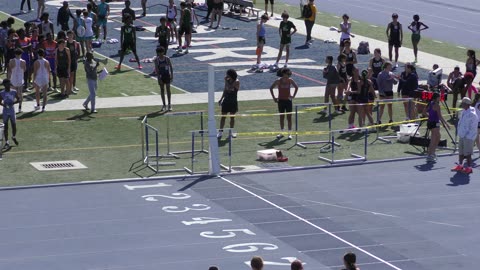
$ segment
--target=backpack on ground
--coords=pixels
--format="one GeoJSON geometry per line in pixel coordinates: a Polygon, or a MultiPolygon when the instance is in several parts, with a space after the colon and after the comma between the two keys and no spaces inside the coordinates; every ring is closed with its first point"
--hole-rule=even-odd
{"type": "Polygon", "coordinates": [[[311,6],[307,4],[303,6],[302,17],[305,18],[309,18],[313,15],[311,6]]]}
{"type": "Polygon", "coordinates": [[[362,55],[366,54],[370,54],[369,43],[365,41],[361,41],[359,45],[357,50],[357,54],[362,54],[362,55]]]}

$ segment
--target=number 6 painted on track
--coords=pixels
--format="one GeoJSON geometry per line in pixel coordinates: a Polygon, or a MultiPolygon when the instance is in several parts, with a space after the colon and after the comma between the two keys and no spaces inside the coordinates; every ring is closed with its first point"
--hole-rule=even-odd
{"type": "Polygon", "coordinates": [[[192,204],[193,207],[199,207],[197,208],[183,207],[183,209],[179,209],[179,207],[175,206],[166,206],[162,207],[162,210],[168,213],[182,213],[190,211],[190,210],[195,211],[202,211],[209,210],[211,207],[207,205],[203,204],[192,204]]]}
{"type": "Polygon", "coordinates": [[[224,238],[231,238],[236,236],[236,233],[234,232],[242,232],[249,235],[256,235],[256,234],[248,229],[226,229],[221,231],[226,232],[228,232],[228,234],[224,235],[214,235],[214,232],[212,231],[205,231],[200,233],[200,234],[202,237],[219,239],[224,238]]]}
{"type": "Polygon", "coordinates": [[[230,252],[237,253],[239,253],[254,252],[259,250],[259,246],[264,246],[263,249],[266,250],[275,250],[279,247],[273,244],[265,243],[244,243],[242,244],[235,244],[223,247],[223,250],[230,252]],[[241,247],[247,247],[244,249],[236,249],[234,248],[239,248],[241,247]]]}

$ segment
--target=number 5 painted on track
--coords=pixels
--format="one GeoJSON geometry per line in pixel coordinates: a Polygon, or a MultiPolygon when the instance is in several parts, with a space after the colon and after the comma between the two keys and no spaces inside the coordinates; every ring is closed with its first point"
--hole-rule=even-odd
{"type": "Polygon", "coordinates": [[[214,232],[210,231],[205,231],[200,233],[200,234],[202,237],[219,239],[224,238],[231,238],[236,236],[236,233],[234,232],[242,232],[249,235],[256,235],[256,234],[248,229],[226,229],[221,231],[226,232],[228,232],[228,234],[220,235],[214,235],[214,232]]]}
{"type": "Polygon", "coordinates": [[[244,243],[242,244],[235,244],[223,247],[223,250],[230,252],[237,253],[254,252],[259,250],[259,246],[264,246],[263,249],[266,250],[275,250],[279,247],[273,244],[265,243],[244,243]],[[243,249],[235,249],[241,247],[247,247],[243,249]]]}

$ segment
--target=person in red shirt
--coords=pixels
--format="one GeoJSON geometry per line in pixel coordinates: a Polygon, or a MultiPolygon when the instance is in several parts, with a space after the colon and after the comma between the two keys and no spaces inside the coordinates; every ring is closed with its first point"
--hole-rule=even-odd
{"type": "Polygon", "coordinates": [[[293,109],[293,103],[292,101],[295,97],[298,91],[298,86],[292,78],[290,78],[292,73],[289,68],[283,68],[278,72],[282,76],[272,84],[270,88],[270,92],[274,102],[278,104],[278,110],[280,114],[280,123],[281,133],[277,135],[277,139],[280,139],[284,137],[284,120],[286,115],[288,127],[288,140],[292,139],[291,133],[292,127],[292,117],[291,113],[293,109]],[[273,90],[274,88],[278,88],[278,95],[276,98],[273,90]],[[295,90],[293,96],[290,90],[293,85],[295,90]]]}
{"type": "Polygon", "coordinates": [[[46,39],[42,44],[42,48],[44,49],[45,53],[45,59],[49,62],[53,79],[53,89],[51,89],[51,85],[49,81],[49,90],[52,90],[57,88],[56,68],[55,63],[55,54],[57,46],[57,42],[53,40],[53,35],[49,33],[46,35],[46,39]]]}

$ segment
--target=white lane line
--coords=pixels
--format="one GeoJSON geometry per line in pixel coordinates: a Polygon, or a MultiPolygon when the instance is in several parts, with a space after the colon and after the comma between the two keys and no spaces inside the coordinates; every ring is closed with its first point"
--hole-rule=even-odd
{"type": "Polygon", "coordinates": [[[437,40],[433,40],[433,42],[441,44],[444,42],[437,40]]]}
{"type": "Polygon", "coordinates": [[[123,96],[127,97],[130,96],[124,93],[119,93],[123,96]]]}
{"type": "Polygon", "coordinates": [[[150,93],[153,95],[158,95],[158,93],[151,91],[150,93]]]}
{"type": "Polygon", "coordinates": [[[120,117],[119,119],[123,120],[134,119],[138,119],[138,117],[120,117]]]}
{"type": "Polygon", "coordinates": [[[60,120],[56,121],[51,121],[54,123],[66,123],[75,122],[75,120],[60,120]]]}
{"type": "Polygon", "coordinates": [[[352,21],[352,22],[357,23],[359,23],[359,21],[353,20],[352,21]]]}
{"type": "Polygon", "coordinates": [[[463,228],[463,226],[459,225],[452,224],[448,223],[437,222],[433,221],[429,221],[427,222],[440,225],[444,225],[454,227],[458,227],[463,228]]]}
{"type": "Polygon", "coordinates": [[[244,111],[248,113],[249,112],[263,112],[268,111],[264,109],[260,109],[258,110],[248,110],[244,111]]]}
{"type": "Polygon", "coordinates": [[[369,26],[375,28],[377,28],[379,26],[370,24],[369,26]]]}
{"type": "Polygon", "coordinates": [[[335,15],[332,17],[337,18],[339,19],[340,17],[335,15]]]}
{"type": "Polygon", "coordinates": [[[462,49],[467,49],[465,47],[461,46],[456,46],[457,48],[462,49]]]}
{"type": "Polygon", "coordinates": [[[253,192],[219,175],[219,178],[228,183],[242,190],[263,201],[271,205],[277,209],[282,211],[291,216],[323,232],[340,241],[361,252],[367,255],[388,266],[393,269],[402,270],[402,269],[373,254],[352,243],[315,224],[283,208],[253,192]]]}

